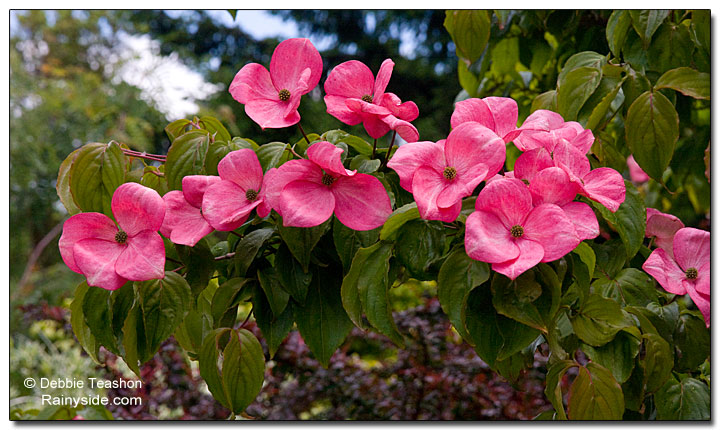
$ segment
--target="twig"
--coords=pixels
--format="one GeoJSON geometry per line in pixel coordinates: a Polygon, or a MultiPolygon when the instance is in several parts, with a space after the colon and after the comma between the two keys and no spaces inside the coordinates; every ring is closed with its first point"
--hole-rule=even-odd
{"type": "Polygon", "coordinates": [[[376,155],[376,151],[377,139],[374,139],[372,153],[372,157],[370,158],[374,159],[376,155]]]}
{"type": "Polygon", "coordinates": [[[18,284],[18,291],[21,296],[25,294],[24,288],[27,283],[35,265],[44,250],[50,243],[62,230],[65,220],[63,220],[49,231],[37,244],[33,249],[29,257],[22,276],[18,284]]]}
{"type": "Polygon", "coordinates": [[[235,252],[231,252],[224,255],[220,256],[214,258],[215,261],[218,261],[232,258],[234,257],[236,253],[235,252]]]}
{"type": "Polygon", "coordinates": [[[386,165],[387,165],[388,162],[390,157],[390,153],[391,153],[396,135],[396,131],[394,129],[393,133],[390,146],[388,148],[384,162],[381,164],[386,165]]]}
{"type": "Polygon", "coordinates": [[[289,151],[298,158],[300,159],[304,158],[298,154],[294,149],[294,144],[292,147],[288,148],[289,151]]]}
{"type": "Polygon", "coordinates": [[[298,121],[298,127],[305,139],[309,146],[311,143],[308,137],[305,132],[300,123],[298,121]]]}

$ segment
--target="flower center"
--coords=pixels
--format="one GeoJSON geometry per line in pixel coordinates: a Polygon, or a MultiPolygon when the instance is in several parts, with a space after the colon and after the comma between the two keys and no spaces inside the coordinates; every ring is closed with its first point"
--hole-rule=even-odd
{"type": "Polygon", "coordinates": [[[287,101],[289,100],[291,96],[290,92],[286,89],[282,89],[279,93],[278,95],[280,100],[283,101],[287,101]]]}
{"type": "Polygon", "coordinates": [[[257,191],[252,189],[248,189],[245,195],[247,200],[251,202],[256,200],[258,197],[258,193],[257,191]]]}
{"type": "Polygon", "coordinates": [[[324,174],[323,175],[321,181],[323,185],[329,186],[333,184],[335,180],[335,178],[330,175],[326,173],[324,174]]]}
{"type": "Polygon", "coordinates": [[[127,233],[121,230],[122,231],[118,231],[115,236],[115,241],[121,244],[124,244],[126,241],[128,237],[127,233]]]}
{"type": "Polygon", "coordinates": [[[522,226],[518,225],[513,225],[515,226],[512,226],[510,231],[511,235],[515,238],[519,238],[524,235],[524,230],[522,226]]]}
{"type": "Polygon", "coordinates": [[[445,167],[443,174],[444,178],[448,180],[452,180],[456,177],[457,173],[457,170],[453,167],[445,167]]]}
{"type": "Polygon", "coordinates": [[[692,268],[688,268],[685,273],[686,274],[686,278],[689,279],[693,280],[697,278],[698,276],[698,271],[696,268],[690,267],[692,268]]]}
{"type": "Polygon", "coordinates": [[[362,96],[361,100],[366,102],[368,103],[372,103],[373,101],[373,97],[371,95],[367,95],[367,94],[362,96]]]}

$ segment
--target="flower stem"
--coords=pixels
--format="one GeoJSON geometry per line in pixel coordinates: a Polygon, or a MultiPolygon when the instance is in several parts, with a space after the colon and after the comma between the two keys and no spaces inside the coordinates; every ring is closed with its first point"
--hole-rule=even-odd
{"type": "Polygon", "coordinates": [[[393,131],[393,133],[390,145],[388,148],[384,162],[381,164],[386,165],[387,165],[388,162],[390,157],[390,153],[391,153],[396,135],[396,131],[393,131]]]}
{"type": "Polygon", "coordinates": [[[302,159],[303,157],[297,153],[294,149],[294,145],[287,149],[291,152],[291,153],[299,159],[302,159]]]}
{"type": "Polygon", "coordinates": [[[163,163],[166,161],[166,156],[153,154],[148,154],[144,152],[140,152],[128,149],[122,149],[124,154],[132,157],[145,159],[149,160],[156,161],[163,163]]]}
{"type": "Polygon", "coordinates": [[[376,155],[376,151],[377,139],[374,139],[372,153],[372,157],[370,158],[374,159],[376,155]]]}
{"type": "Polygon", "coordinates": [[[236,253],[235,252],[231,252],[224,255],[219,256],[214,258],[215,261],[223,260],[232,258],[234,257],[236,253]]]}
{"type": "Polygon", "coordinates": [[[309,146],[311,143],[308,137],[305,132],[300,123],[298,121],[298,127],[305,139],[309,146]]]}

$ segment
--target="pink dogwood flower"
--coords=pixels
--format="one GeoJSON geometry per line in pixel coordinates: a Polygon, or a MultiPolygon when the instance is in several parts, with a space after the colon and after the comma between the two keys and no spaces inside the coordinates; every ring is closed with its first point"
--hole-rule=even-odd
{"type": "Polygon", "coordinates": [[[685,227],[682,221],[674,215],[664,213],[652,208],[646,208],[646,224],[645,237],[655,237],[654,244],[658,247],[663,249],[673,258],[673,239],[677,231],[685,227]]]}
{"type": "Polygon", "coordinates": [[[495,132],[505,143],[509,143],[519,136],[523,130],[517,128],[518,110],[517,103],[512,98],[498,97],[487,97],[482,99],[472,98],[455,103],[455,108],[451,117],[451,126],[453,129],[466,122],[477,122],[495,132]]]}
{"type": "Polygon", "coordinates": [[[636,183],[644,183],[649,180],[649,176],[643,170],[635,160],[632,154],[627,159],[627,163],[631,180],[636,183]]]}
{"type": "Polygon", "coordinates": [[[272,56],[269,71],[258,63],[250,63],[241,68],[230,85],[229,91],[233,98],[245,106],[245,111],[250,118],[263,128],[281,128],[295,125],[301,120],[297,110],[301,96],[308,93],[316,87],[321,77],[323,65],[321,55],[308,39],[294,38],[281,42],[276,48],[272,56]]]}
{"type": "Polygon", "coordinates": [[[531,194],[527,187],[521,180],[512,178],[499,178],[488,183],[479,194],[476,203],[476,211],[469,215],[466,224],[465,246],[467,254],[472,258],[492,264],[492,269],[514,280],[521,274],[541,262],[553,261],[562,257],[575,248],[581,241],[572,222],[561,208],[555,204],[545,203],[533,207],[531,194]]]}
{"type": "Polygon", "coordinates": [[[206,189],[202,199],[202,214],[212,228],[221,231],[231,231],[241,226],[248,218],[252,210],[256,209],[258,216],[265,217],[270,213],[271,207],[267,204],[266,193],[268,174],[264,177],[261,165],[254,151],[247,148],[229,152],[218,164],[219,181],[213,183],[206,189]]]}
{"type": "Polygon", "coordinates": [[[327,106],[327,112],[342,122],[349,125],[355,125],[362,122],[366,130],[371,137],[376,139],[383,136],[390,130],[395,130],[406,142],[416,142],[419,137],[417,130],[410,122],[418,117],[419,112],[415,103],[411,101],[403,103],[397,95],[385,92],[391,76],[394,65],[393,60],[387,59],[382,63],[376,79],[368,67],[360,61],[352,60],[343,63],[335,67],[330,73],[324,85],[326,95],[324,99],[327,106]]]}
{"type": "Polygon", "coordinates": [[[673,239],[672,246],[674,257],[661,248],[655,249],[650,255],[642,267],[649,274],[654,277],[665,290],[673,294],[681,295],[688,294],[703,315],[708,328],[710,324],[710,233],[699,229],[686,227],[678,230],[673,239]]]}
{"type": "Polygon", "coordinates": [[[573,121],[565,122],[561,115],[551,111],[540,109],[529,115],[520,128],[523,132],[512,141],[522,152],[538,148],[544,148],[552,153],[558,145],[572,147],[584,155],[589,151],[594,141],[594,137],[591,131],[583,128],[579,123],[573,121]]]}
{"type": "Polygon", "coordinates": [[[85,276],[89,285],[111,290],[120,289],[128,280],[139,281],[164,278],[165,250],[163,240],[158,231],[162,225],[165,214],[165,203],[156,191],[136,183],[125,183],[116,189],[111,200],[111,210],[118,224],[104,214],[92,212],[76,214],[66,221],[59,242],[59,249],[63,260],[70,269],[85,276]]]}
{"type": "Polygon", "coordinates": [[[447,139],[436,142],[421,142],[409,143],[401,146],[387,165],[397,172],[400,179],[400,185],[405,189],[412,192],[422,218],[431,220],[454,221],[461,211],[462,198],[472,194],[473,190],[484,180],[490,178],[499,171],[505,160],[505,145],[502,139],[490,129],[476,122],[467,122],[459,125],[450,132],[447,139]]]}
{"type": "Polygon", "coordinates": [[[614,213],[625,200],[625,184],[621,175],[613,169],[605,167],[591,169],[589,159],[578,150],[569,145],[557,145],[552,155],[544,148],[536,148],[525,152],[516,160],[514,174],[516,178],[532,181],[533,176],[542,170],[549,167],[559,167],[565,171],[572,182],[578,185],[580,194],[600,203],[614,213]]]}
{"type": "Polygon", "coordinates": [[[166,206],[166,214],[160,232],[174,243],[189,246],[194,246],[205,236],[215,230],[204,217],[202,211],[202,202],[204,193],[210,185],[221,181],[220,177],[216,176],[193,175],[182,178],[182,191],[171,191],[162,196],[166,206]]]}
{"type": "Polygon", "coordinates": [[[282,216],[284,226],[311,227],[321,224],[334,214],[341,223],[354,230],[370,230],[381,226],[392,212],[390,200],[384,187],[378,179],[368,174],[362,174],[344,168],[340,157],[343,150],[329,142],[321,141],[313,144],[305,151],[309,159],[291,160],[267,174],[266,198],[270,206],[282,216]]]}

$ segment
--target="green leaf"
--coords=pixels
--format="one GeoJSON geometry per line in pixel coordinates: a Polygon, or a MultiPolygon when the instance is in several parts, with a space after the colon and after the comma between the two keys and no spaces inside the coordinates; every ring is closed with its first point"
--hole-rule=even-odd
{"type": "Polygon", "coordinates": [[[595,347],[585,344],[582,345],[582,349],[592,361],[610,370],[615,380],[621,383],[627,381],[630,377],[635,365],[635,358],[639,352],[642,340],[627,331],[620,331],[613,340],[600,347],[595,347]]]}
{"type": "Polygon", "coordinates": [[[675,354],[675,369],[678,371],[693,371],[708,358],[711,349],[710,332],[706,327],[703,319],[689,312],[685,311],[679,317],[678,322],[673,335],[675,354]]]}
{"type": "Polygon", "coordinates": [[[588,269],[591,276],[594,272],[596,263],[596,256],[594,250],[585,242],[581,242],[572,252],[578,255],[582,261],[588,269]]]}
{"type": "Polygon", "coordinates": [[[612,280],[618,272],[622,269],[625,264],[627,258],[626,254],[617,252],[620,245],[621,241],[617,239],[612,240],[601,244],[591,243],[591,247],[596,255],[596,263],[593,278],[597,278],[606,277],[612,280]]]}
{"type": "Polygon", "coordinates": [[[710,75],[707,73],[703,73],[688,67],[680,67],[665,72],[658,80],[654,87],[655,90],[666,88],[670,88],[680,92],[685,95],[698,99],[710,100],[710,75]]]}
{"type": "Polygon", "coordinates": [[[147,346],[146,357],[139,356],[141,363],[152,357],[159,348],[162,342],[166,340],[184,320],[185,316],[192,306],[192,295],[190,287],[184,278],[175,272],[166,272],[163,279],[153,280],[135,283],[138,292],[144,323],[144,335],[147,346]]]}
{"type": "Polygon", "coordinates": [[[437,292],[439,301],[444,311],[457,331],[466,341],[471,342],[471,338],[466,329],[462,314],[467,305],[468,296],[474,288],[486,282],[489,278],[490,271],[487,263],[474,260],[468,257],[463,247],[458,247],[450,253],[439,270],[437,281],[438,288],[437,292]]]}
{"type": "Polygon", "coordinates": [[[274,167],[280,167],[281,161],[287,150],[290,146],[288,144],[281,142],[271,142],[261,145],[256,151],[257,156],[264,172],[274,167]]]}
{"type": "Polygon", "coordinates": [[[73,198],[70,186],[70,172],[72,164],[77,155],[83,148],[78,148],[70,153],[61,164],[59,168],[57,181],[56,184],[56,192],[60,200],[70,215],[74,215],[83,211],[78,207],[73,198]]]}
{"type": "Polygon", "coordinates": [[[643,336],[645,351],[645,355],[641,363],[644,369],[644,384],[648,393],[653,393],[663,386],[670,376],[673,366],[673,353],[668,342],[658,335],[646,333],[643,336]]]}
{"type": "Polygon", "coordinates": [[[643,378],[644,376],[644,369],[639,365],[635,365],[628,380],[622,384],[622,388],[625,400],[625,408],[637,412],[642,410],[644,404],[645,394],[643,378]]]}
{"type": "Polygon", "coordinates": [[[353,258],[358,249],[362,247],[367,247],[378,241],[380,228],[367,231],[359,231],[348,228],[341,223],[336,218],[333,222],[333,239],[336,250],[343,264],[344,271],[347,272],[349,269],[353,258]]]}
{"type": "Polygon", "coordinates": [[[635,256],[642,245],[645,235],[645,228],[646,208],[642,197],[635,186],[629,181],[625,180],[626,193],[625,194],[625,200],[615,213],[611,212],[606,208],[597,202],[592,202],[593,207],[599,212],[610,226],[618,232],[623,243],[626,253],[626,257],[628,260],[635,256]]]}
{"type": "Polygon", "coordinates": [[[622,311],[619,304],[613,300],[604,298],[596,294],[592,294],[588,298],[581,309],[576,315],[570,316],[570,320],[577,336],[584,342],[592,346],[602,346],[614,338],[616,333],[626,325],[622,311]]]}
{"type": "Polygon", "coordinates": [[[256,287],[252,297],[253,305],[253,311],[257,324],[261,331],[263,336],[267,342],[270,358],[274,356],[279,346],[293,327],[294,321],[294,312],[292,302],[289,302],[282,312],[278,315],[274,314],[266,296],[262,290],[256,287]]]}
{"type": "Polygon", "coordinates": [[[461,59],[458,62],[458,77],[461,87],[468,93],[470,97],[475,97],[480,81],[469,69],[467,63],[461,59]]]}
{"type": "Polygon", "coordinates": [[[493,295],[493,305],[499,313],[524,324],[543,331],[547,331],[544,320],[537,308],[533,304],[543,293],[542,286],[535,279],[535,274],[533,270],[522,273],[517,279],[513,281],[504,276],[498,275],[494,276],[491,284],[491,288],[493,295]]]}
{"type": "Polygon", "coordinates": [[[606,36],[610,50],[616,57],[620,57],[623,46],[627,37],[628,32],[632,24],[632,21],[628,10],[615,10],[611,14],[606,27],[606,36]]]}
{"type": "Polygon", "coordinates": [[[181,135],[185,133],[186,129],[192,122],[187,119],[179,119],[172,122],[165,127],[165,131],[168,137],[171,142],[181,135]]]}
{"type": "Polygon", "coordinates": [[[545,394],[552,404],[557,414],[558,419],[563,420],[567,420],[563,403],[563,397],[561,387],[561,381],[565,373],[572,367],[577,367],[577,363],[571,360],[562,360],[551,365],[548,369],[546,380],[545,394]]]}
{"type": "Polygon", "coordinates": [[[398,260],[409,272],[412,277],[423,280],[434,280],[436,275],[428,273],[431,266],[443,256],[445,249],[445,229],[440,221],[412,220],[399,227],[396,243],[396,256],[398,260]]]}
{"type": "Polygon", "coordinates": [[[341,345],[354,325],[343,308],[343,304],[340,295],[341,275],[327,269],[315,269],[304,305],[295,306],[295,320],[300,333],[308,346],[322,366],[327,368],[330,360],[336,349],[341,345]]]}
{"type": "Polygon", "coordinates": [[[214,136],[214,142],[228,142],[232,139],[230,134],[220,121],[213,117],[208,116],[204,116],[199,119],[199,126],[203,129],[207,130],[211,136],[214,136]]]}
{"type": "Polygon", "coordinates": [[[575,70],[586,67],[596,69],[600,72],[607,61],[606,57],[596,52],[590,51],[583,51],[573,55],[567,60],[558,76],[557,83],[558,87],[563,86],[566,82],[569,73],[575,70]]]}
{"type": "Polygon", "coordinates": [[[620,386],[613,377],[610,371],[596,363],[591,362],[584,366],[578,366],[578,374],[570,388],[568,404],[568,417],[572,420],[621,420],[625,409],[623,392],[620,386]]]}
{"type": "Polygon", "coordinates": [[[370,159],[368,155],[360,154],[352,158],[349,167],[352,170],[357,170],[358,173],[371,173],[377,171],[381,164],[381,159],[370,159]]]}
{"type": "Polygon", "coordinates": [[[208,132],[204,130],[193,130],[181,135],[174,140],[169,148],[165,165],[165,176],[168,186],[172,190],[182,190],[182,178],[189,175],[205,174],[204,167],[210,141],[208,132]]]}
{"type": "Polygon", "coordinates": [[[274,228],[266,227],[250,232],[241,239],[237,246],[234,259],[236,275],[240,277],[244,277],[259,251],[267,240],[274,234],[274,228]]]}
{"type": "Polygon", "coordinates": [[[93,335],[89,327],[85,321],[85,317],[83,311],[83,303],[86,293],[90,288],[85,281],[77,286],[74,294],[74,298],[70,306],[71,314],[70,320],[73,332],[83,348],[96,363],[100,364],[98,357],[100,343],[96,339],[93,335]]]}
{"type": "Polygon", "coordinates": [[[444,22],[444,26],[450,34],[455,44],[457,56],[465,59],[470,65],[481,57],[487,45],[490,35],[491,24],[490,17],[487,11],[483,10],[456,10],[454,11],[446,11],[446,17],[444,22]]]}
{"type": "Polygon", "coordinates": [[[123,358],[128,367],[139,377],[141,377],[139,365],[147,355],[147,346],[145,336],[145,330],[143,325],[142,312],[140,308],[140,304],[135,302],[123,322],[122,330],[123,336],[122,342],[123,348],[123,358]]]}
{"type": "Polygon", "coordinates": [[[218,169],[217,167],[220,161],[228,154],[233,151],[245,148],[256,150],[250,141],[239,138],[236,138],[229,142],[216,142],[209,146],[206,158],[205,159],[205,171],[207,175],[218,175],[218,169]]]}
{"type": "Polygon", "coordinates": [[[203,238],[193,247],[175,244],[178,256],[187,269],[185,279],[192,289],[193,297],[197,298],[201,291],[206,288],[215,270],[215,262],[214,257],[208,245],[207,240],[203,238]]]}
{"type": "Polygon", "coordinates": [[[239,303],[249,298],[251,290],[248,279],[238,278],[231,278],[217,288],[212,297],[210,308],[210,314],[212,318],[214,328],[227,327],[233,327],[236,321],[237,315],[237,311],[239,303]]]}
{"type": "Polygon", "coordinates": [[[361,138],[350,134],[342,130],[331,130],[326,132],[316,140],[324,140],[336,144],[343,143],[352,148],[360,154],[363,155],[368,156],[372,155],[372,145],[361,138]]]}
{"type": "Polygon", "coordinates": [[[593,291],[618,302],[624,307],[628,305],[635,306],[645,306],[652,302],[657,302],[658,296],[653,279],[643,272],[634,268],[626,268],[617,274],[612,280],[605,277],[600,278],[592,284],[593,291]]]}
{"type": "Polygon", "coordinates": [[[419,219],[420,215],[415,202],[405,205],[395,210],[385,222],[380,232],[380,240],[392,240],[394,237],[396,232],[406,223],[411,220],[419,219]]]}
{"type": "Polygon", "coordinates": [[[118,341],[111,328],[113,318],[111,300],[111,292],[107,290],[97,287],[91,287],[85,292],[82,304],[82,309],[86,323],[91,333],[99,343],[109,351],[117,355],[121,355],[118,341]]]}
{"type": "Polygon", "coordinates": [[[515,68],[516,65],[519,61],[519,40],[516,36],[511,38],[504,38],[496,43],[491,52],[491,56],[492,60],[491,69],[495,74],[500,75],[513,74],[517,75],[515,68]]]}
{"type": "Polygon", "coordinates": [[[390,281],[388,274],[390,270],[390,259],[392,255],[393,244],[379,242],[367,248],[360,248],[356,253],[349,271],[343,280],[341,290],[342,303],[350,318],[359,327],[363,328],[362,313],[366,315],[368,322],[381,333],[386,335],[399,346],[403,345],[403,340],[394,322],[388,292],[390,281]]]}
{"type": "Polygon", "coordinates": [[[540,94],[536,96],[532,103],[531,108],[531,112],[541,109],[551,110],[552,111],[557,112],[557,90],[551,90],[540,94]]]}
{"type": "Polygon", "coordinates": [[[668,15],[670,11],[666,10],[630,10],[629,13],[632,21],[632,25],[643,42],[644,47],[647,49],[654,33],[660,26],[668,15]]]}
{"type": "Polygon", "coordinates": [[[264,292],[273,314],[277,316],[282,314],[288,304],[290,296],[280,285],[277,274],[273,268],[266,268],[258,270],[257,274],[260,285],[264,292]]]}
{"type": "Polygon", "coordinates": [[[558,85],[557,96],[558,111],[567,121],[576,120],[581,108],[599,86],[602,78],[602,70],[597,68],[589,67],[581,67],[573,70],[568,73],[560,85],[558,85]]]}
{"type": "Polygon", "coordinates": [[[692,63],[692,54],[694,46],[688,25],[677,25],[669,23],[665,23],[660,27],[647,51],[648,69],[662,73],[668,70],[686,66],[692,63]]]}
{"type": "Polygon", "coordinates": [[[220,354],[218,342],[218,338],[223,334],[229,331],[229,329],[218,329],[209,333],[205,338],[199,356],[199,371],[201,376],[206,383],[210,392],[218,402],[227,408],[231,407],[218,365],[218,361],[220,354]]]}
{"type": "Polygon", "coordinates": [[[264,380],[265,360],[261,345],[252,333],[244,329],[240,329],[232,332],[229,342],[223,351],[222,374],[222,381],[226,391],[230,408],[234,413],[239,414],[253,402],[261,390],[264,380]]]}
{"type": "Polygon", "coordinates": [[[317,226],[308,228],[294,227],[285,227],[280,223],[276,226],[281,237],[286,244],[293,255],[301,264],[306,273],[308,270],[312,251],[330,226],[330,219],[317,226]]]}
{"type": "Polygon", "coordinates": [[[90,143],[80,148],[72,162],[69,174],[70,189],[73,199],[77,206],[85,212],[99,212],[111,216],[110,204],[113,193],[124,181],[124,175],[125,157],[120,147],[114,141],[107,144],[97,143],[90,143]]]}
{"type": "Polygon", "coordinates": [[[592,107],[591,113],[587,119],[585,127],[593,130],[600,125],[605,119],[613,101],[615,100],[625,80],[626,79],[617,80],[613,80],[602,78],[600,88],[606,82],[612,85],[610,91],[605,93],[602,98],[598,103],[593,103],[595,95],[594,93],[584,107],[588,106],[592,107]]]}
{"type": "Polygon", "coordinates": [[[657,419],[662,420],[676,420],[680,421],[693,420],[711,420],[711,410],[710,405],[711,395],[709,387],[705,383],[693,378],[686,378],[681,381],[671,378],[654,396],[657,413],[657,419]]]}
{"type": "Polygon", "coordinates": [[[279,276],[279,280],[283,288],[300,304],[304,303],[310,283],[312,279],[312,271],[305,272],[302,266],[292,255],[286,244],[281,243],[275,256],[274,265],[276,271],[279,276]]]}

